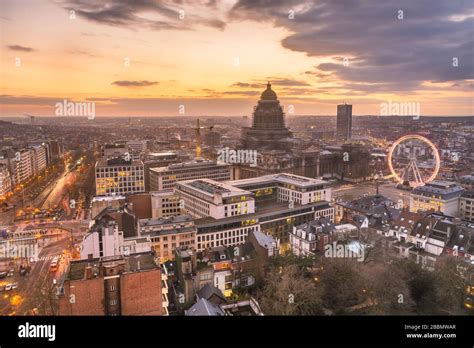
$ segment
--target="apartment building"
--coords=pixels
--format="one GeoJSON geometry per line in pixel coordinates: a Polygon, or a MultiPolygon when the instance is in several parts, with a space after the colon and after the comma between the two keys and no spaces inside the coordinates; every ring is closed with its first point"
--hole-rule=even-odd
{"type": "Polygon", "coordinates": [[[0,198],[4,196],[12,190],[12,183],[11,179],[10,172],[7,165],[5,164],[0,163],[0,198]]]}
{"type": "Polygon", "coordinates": [[[165,269],[161,268],[157,260],[153,254],[149,252],[122,256],[95,258],[85,260],[73,261],[69,265],[64,282],[59,285],[59,295],[58,299],[59,315],[109,315],[113,316],[122,315],[168,315],[168,297],[167,274],[165,269]]]}
{"type": "Polygon", "coordinates": [[[30,146],[31,153],[32,169],[34,174],[36,174],[42,171],[46,168],[47,164],[47,148],[44,146],[40,145],[30,146]]]}
{"type": "Polygon", "coordinates": [[[474,220],[474,189],[469,189],[471,190],[464,191],[459,200],[459,216],[461,219],[473,222],[474,220]]]}
{"type": "Polygon", "coordinates": [[[196,236],[197,231],[192,217],[188,215],[180,215],[175,217],[163,218],[142,219],[138,220],[138,237],[145,238],[149,241],[152,249],[161,263],[174,259],[174,250],[179,247],[184,247],[195,248],[196,236]]]}

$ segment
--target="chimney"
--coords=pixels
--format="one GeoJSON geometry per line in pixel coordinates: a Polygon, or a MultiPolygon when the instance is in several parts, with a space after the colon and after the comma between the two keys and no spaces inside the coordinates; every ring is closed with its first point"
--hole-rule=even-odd
{"type": "Polygon", "coordinates": [[[89,265],[85,268],[84,277],[86,280],[91,279],[92,279],[92,267],[89,265]]]}
{"type": "Polygon", "coordinates": [[[137,270],[140,271],[140,262],[138,259],[137,264],[137,270]]]}

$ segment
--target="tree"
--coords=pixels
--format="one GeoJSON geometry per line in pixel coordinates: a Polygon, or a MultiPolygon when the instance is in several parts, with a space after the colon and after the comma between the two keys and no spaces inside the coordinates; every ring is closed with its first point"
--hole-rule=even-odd
{"type": "Polygon", "coordinates": [[[381,264],[371,265],[372,266],[364,265],[360,266],[360,274],[363,276],[365,285],[363,291],[369,301],[372,305],[367,307],[366,314],[396,315],[412,313],[414,304],[410,294],[410,289],[403,276],[402,270],[398,267],[394,265],[381,264]]]}
{"type": "Polygon", "coordinates": [[[416,312],[419,314],[436,314],[437,310],[436,303],[436,296],[435,285],[436,277],[434,273],[422,268],[420,265],[411,260],[404,260],[398,263],[397,263],[402,271],[405,279],[406,280],[410,290],[410,294],[416,306],[416,312]]]}
{"type": "Polygon", "coordinates": [[[322,314],[321,303],[321,292],[314,280],[304,275],[304,272],[295,265],[283,265],[285,266],[272,267],[266,275],[264,282],[264,287],[258,292],[257,297],[263,312],[267,315],[318,315],[322,314]]]}
{"type": "Polygon", "coordinates": [[[435,283],[435,295],[437,306],[436,307],[452,314],[460,314],[465,312],[462,309],[462,305],[464,297],[464,289],[467,283],[460,275],[458,271],[458,263],[457,259],[451,256],[445,256],[439,258],[436,263],[435,272],[436,276],[435,283]]]}
{"type": "Polygon", "coordinates": [[[355,268],[355,260],[347,259],[325,259],[327,260],[324,264],[324,270],[321,274],[321,283],[323,286],[323,293],[322,297],[324,306],[329,308],[340,314],[346,313],[350,307],[360,303],[362,299],[363,289],[363,284],[362,279],[355,268]]]}

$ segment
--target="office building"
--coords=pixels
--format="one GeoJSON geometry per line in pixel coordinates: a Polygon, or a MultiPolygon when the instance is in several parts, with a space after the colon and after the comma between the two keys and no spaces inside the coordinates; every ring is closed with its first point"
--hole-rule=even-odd
{"type": "Polygon", "coordinates": [[[126,144],[128,148],[128,151],[131,156],[132,160],[141,160],[144,155],[145,155],[147,148],[147,142],[144,140],[128,140],[126,144]]]}
{"type": "Polygon", "coordinates": [[[237,180],[228,182],[228,184],[244,190],[248,190],[254,194],[255,200],[263,202],[267,201],[286,202],[295,204],[304,205],[314,202],[327,201],[331,201],[331,189],[326,181],[285,173],[272,174],[255,178],[237,180]]]}
{"type": "Polygon", "coordinates": [[[464,189],[453,182],[435,180],[422,186],[416,187],[410,194],[410,212],[429,211],[440,212],[449,216],[458,216],[459,210],[459,199],[462,194],[464,189]]]}
{"type": "Polygon", "coordinates": [[[150,168],[150,187],[151,191],[156,191],[169,190],[174,188],[176,182],[188,180],[201,179],[207,178],[217,181],[222,181],[231,180],[232,178],[231,165],[208,160],[195,160],[193,161],[175,164],[171,164],[166,167],[154,168],[150,168]]]}
{"type": "Polygon", "coordinates": [[[144,155],[144,161],[143,159],[145,174],[145,187],[147,192],[151,190],[150,183],[150,169],[152,168],[165,167],[171,164],[180,162],[179,155],[175,152],[150,152],[144,155]]]}
{"type": "Polygon", "coordinates": [[[179,215],[182,213],[180,199],[178,195],[172,190],[162,191],[150,192],[151,200],[151,218],[166,218],[179,215]]]}
{"type": "Polygon", "coordinates": [[[101,148],[101,155],[103,159],[123,158],[129,151],[127,144],[124,142],[118,142],[114,143],[111,143],[102,145],[101,148]]]}
{"type": "Polygon", "coordinates": [[[97,161],[95,169],[96,185],[96,195],[101,196],[122,195],[126,195],[138,193],[145,191],[144,180],[144,172],[143,163],[140,161],[127,161],[122,158],[115,158],[113,159],[102,159],[97,161]]]}
{"type": "Polygon", "coordinates": [[[217,219],[246,214],[250,214],[255,212],[255,204],[251,192],[243,190],[231,185],[214,181],[210,179],[201,179],[197,180],[185,181],[176,183],[175,191],[183,201],[185,210],[195,218],[211,217],[217,219]]]}
{"type": "Polygon", "coordinates": [[[291,174],[273,174],[256,178],[231,181],[224,183],[214,182],[210,180],[197,180],[193,182],[179,183],[176,192],[183,200],[185,210],[202,217],[195,221],[197,229],[197,251],[218,246],[236,246],[244,243],[249,233],[260,231],[273,237],[279,244],[283,253],[289,246],[289,233],[293,225],[308,222],[323,216],[334,221],[334,209],[330,206],[331,196],[331,190],[325,181],[303,177],[291,174]]]}
{"type": "Polygon", "coordinates": [[[352,134],[352,105],[345,104],[337,105],[336,136],[339,142],[343,142],[350,139],[352,134]]]}

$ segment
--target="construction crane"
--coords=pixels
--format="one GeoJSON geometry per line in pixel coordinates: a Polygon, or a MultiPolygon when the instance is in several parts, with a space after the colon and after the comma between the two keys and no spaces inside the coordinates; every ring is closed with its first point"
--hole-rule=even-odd
{"type": "Polygon", "coordinates": [[[200,126],[200,121],[201,120],[197,119],[197,126],[195,130],[196,132],[196,158],[201,158],[202,151],[201,144],[201,129],[208,129],[211,131],[213,130],[214,126],[204,127],[206,126],[200,126]]]}
{"type": "Polygon", "coordinates": [[[34,122],[35,116],[27,113],[22,114],[26,117],[29,117],[30,119],[30,123],[33,124],[34,124],[34,122]]]}

